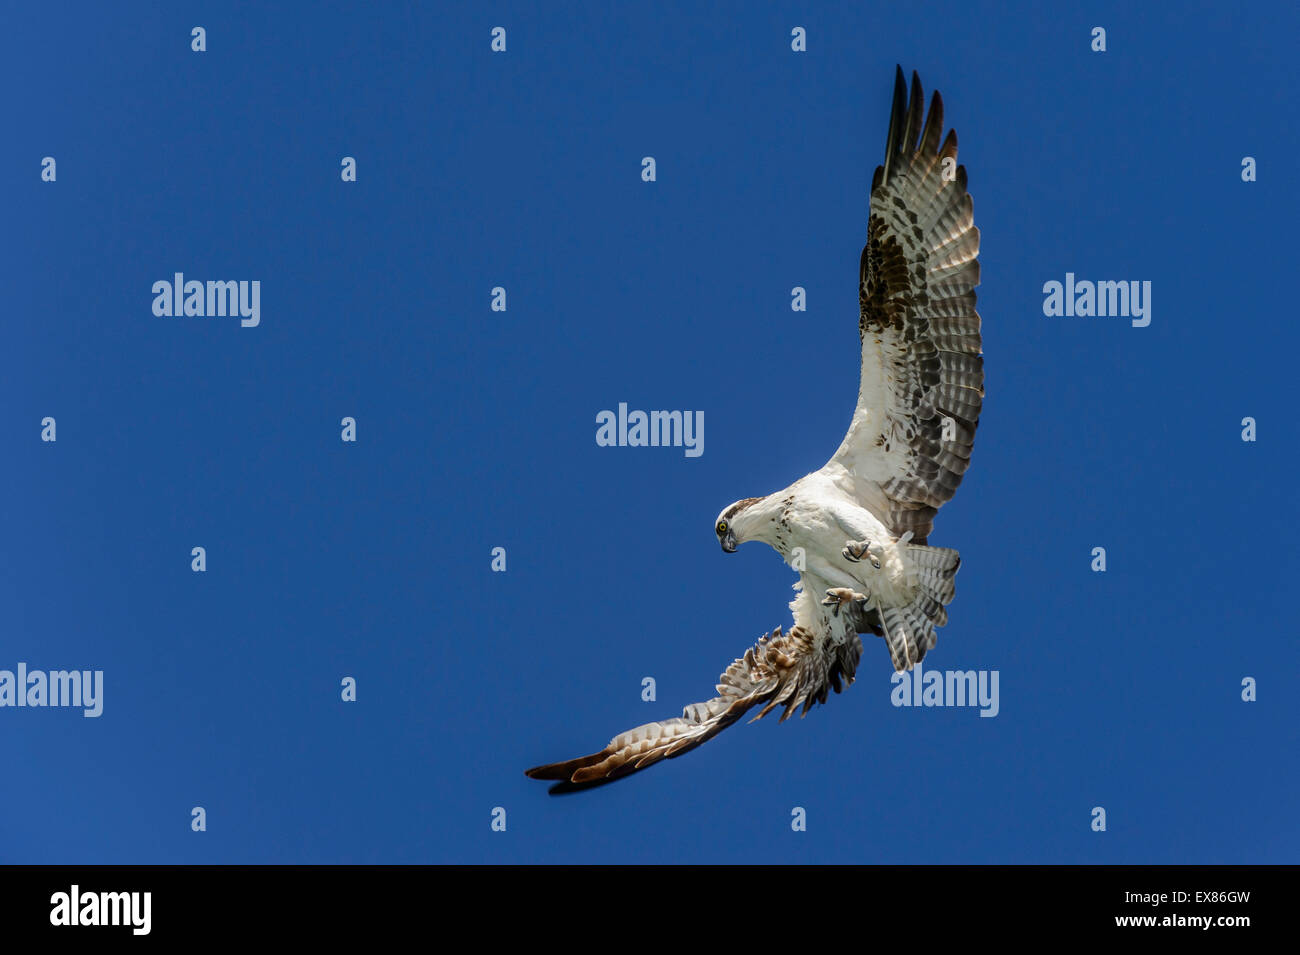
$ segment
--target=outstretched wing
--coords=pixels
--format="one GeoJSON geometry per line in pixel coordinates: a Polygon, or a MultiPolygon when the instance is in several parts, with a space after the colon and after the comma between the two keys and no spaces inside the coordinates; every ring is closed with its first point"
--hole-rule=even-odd
{"type": "Polygon", "coordinates": [[[923,101],[920,80],[914,72],[909,100],[902,69],[898,68],[884,164],[874,174],[867,239],[860,265],[860,333],[862,352],[860,392],[853,422],[834,459],[856,477],[859,496],[899,536],[910,530],[916,543],[926,542],[937,509],[951,498],[969,464],[984,393],[980,324],[973,288],[979,283],[979,230],[975,227],[965,168],[956,164],[957,138],[952,130],[942,142],[943,105],[936,91],[923,126],[923,101]]]}
{"type": "Polygon", "coordinates": [[[852,682],[863,647],[856,633],[834,624],[828,613],[816,616],[815,630],[798,623],[786,634],[779,627],[732,663],[721,676],[713,700],[688,705],[679,718],[649,723],[617,735],[598,753],[526,770],[531,778],[559,781],[549,792],[559,793],[606,783],[651,765],[662,759],[676,757],[706,742],[759,704],[767,704],[752,718],[757,721],[778,706],[784,706],[781,722],[802,706],[801,717],[816,703],[826,703],[830,688],[837,692],[852,682]]]}

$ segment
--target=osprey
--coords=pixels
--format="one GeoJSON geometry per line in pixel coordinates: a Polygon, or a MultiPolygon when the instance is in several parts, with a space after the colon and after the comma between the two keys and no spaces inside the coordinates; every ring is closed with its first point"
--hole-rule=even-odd
{"type": "Polygon", "coordinates": [[[910,669],[936,644],[935,628],[946,624],[959,558],[957,550],[927,545],[936,510],[952,497],[969,464],[984,393],[980,325],[973,288],[979,283],[978,242],[965,168],[956,164],[957,140],[953,130],[942,138],[943,106],[937,91],[925,116],[920,78],[913,72],[910,97],[901,67],[897,71],[884,162],[874,171],[866,240],[860,262],[860,390],[854,415],[843,442],[825,467],[766,497],[742,499],[720,512],[713,530],[728,554],[744,541],[764,541],[801,573],[793,602],[794,627],[766,635],[722,673],[715,698],[687,706],[681,717],[647,724],[618,735],[599,753],[527,770],[528,777],[559,781],[552,793],[601,784],[695,748],[762,703],[755,720],[783,705],[782,722],[801,706],[801,715],[853,680],[862,650],[859,634],[883,635],[896,670],[910,669]]]}

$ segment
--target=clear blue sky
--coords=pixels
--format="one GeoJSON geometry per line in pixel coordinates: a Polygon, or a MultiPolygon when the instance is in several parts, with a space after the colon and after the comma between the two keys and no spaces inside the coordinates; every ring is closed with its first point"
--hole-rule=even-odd
{"type": "Polygon", "coordinates": [[[261,4],[23,5],[1,35],[8,147],[0,153],[7,328],[1,353],[0,668],[103,668],[105,712],[0,708],[0,860],[22,862],[1296,862],[1300,701],[1294,619],[1296,419],[1294,4],[1271,3],[1141,9],[1115,2],[1053,12],[1033,3],[716,5],[591,5],[576,13],[506,2],[481,10],[331,3],[274,11],[261,4]],[[788,614],[792,573],[761,544],[724,557],[711,524],[726,503],[778,489],[825,462],[843,436],[858,389],[856,278],[872,172],[882,156],[895,63],[942,91],[981,227],[987,396],[971,471],[930,538],[964,555],[949,623],[926,665],[1000,671],[1000,711],[893,708],[886,648],[869,643],[856,685],[800,721],[763,720],[617,785],[556,799],[522,770],[594,750],[617,732],[710,696],[719,670],[788,614]],[[705,452],[596,447],[595,414],[618,405],[705,411],[705,452]],[[260,280],[261,323],[153,316],[151,285],[179,270],[191,278],[260,280]],[[1042,285],[1066,275],[1153,282],[1152,322],[1044,317],[1042,285]],[[791,27],[807,27],[808,52],[790,52],[791,27]],[[357,157],[358,182],[340,181],[341,157],[357,157]],[[491,54],[489,30],[508,30],[506,54],[491,54]],[[190,572],[191,547],[207,548],[208,571],[190,572]],[[1090,51],[1091,27],[1106,27],[1108,52],[1090,51]],[[341,417],[358,420],[358,442],[340,441],[341,417]],[[807,313],[789,310],[794,285],[808,289],[807,313]],[[658,182],[641,182],[641,157],[656,157],[658,182]],[[1258,182],[1241,182],[1242,157],[1258,159],[1258,182]],[[357,678],[358,702],[340,701],[342,677],[357,678]],[[1240,440],[1242,417],[1258,419],[1258,442],[1240,440]],[[44,416],[57,418],[57,443],[39,441],[44,416]],[[190,831],[191,807],[207,809],[207,832],[190,831]],[[194,25],[207,28],[207,52],[189,50],[194,25]],[[57,182],[40,182],[42,157],[57,159],[57,182]],[[1090,831],[1092,807],[1106,807],[1108,831],[1090,831]],[[489,570],[494,546],[507,547],[507,572],[489,570]],[[492,287],[507,288],[507,312],[489,309],[492,287]],[[1258,680],[1258,702],[1241,702],[1242,678],[1258,680]],[[657,679],[658,702],[641,701],[642,677],[657,679]],[[1089,570],[1096,546],[1107,548],[1107,573],[1089,570]],[[790,831],[794,806],[806,808],[807,832],[790,831]],[[489,829],[495,806],[508,810],[504,834],[489,829]]]}

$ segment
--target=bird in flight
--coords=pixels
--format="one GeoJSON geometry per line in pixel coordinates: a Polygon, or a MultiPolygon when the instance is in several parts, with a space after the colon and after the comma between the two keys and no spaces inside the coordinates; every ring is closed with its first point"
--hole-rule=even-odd
{"type": "Polygon", "coordinates": [[[746,541],[763,541],[800,573],[793,602],[794,627],[765,635],[722,673],[714,699],[686,706],[681,717],[649,723],[616,736],[598,753],[526,770],[531,778],[557,781],[552,793],[600,785],[697,747],[761,704],[755,720],[782,706],[781,721],[852,682],[863,650],[859,634],[883,636],[896,670],[910,670],[936,643],[935,627],[945,625],[960,559],[957,550],[927,544],[935,514],[953,495],[969,464],[984,393],[980,322],[973,288],[979,283],[979,240],[964,166],[958,166],[956,133],[943,134],[943,104],[935,91],[926,116],[920,78],[913,72],[910,96],[901,67],[897,69],[884,161],[873,176],[866,240],[860,259],[860,387],[856,409],[844,440],[827,465],[769,496],[739,500],[720,512],[713,531],[728,554],[746,541]]]}

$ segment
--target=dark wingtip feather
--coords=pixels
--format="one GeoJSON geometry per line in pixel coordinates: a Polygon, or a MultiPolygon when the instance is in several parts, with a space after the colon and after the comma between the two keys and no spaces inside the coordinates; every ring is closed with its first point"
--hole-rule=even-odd
{"type": "Polygon", "coordinates": [[[918,74],[913,70],[911,88],[908,103],[906,127],[904,131],[902,145],[905,153],[909,155],[915,152],[921,130],[924,113],[924,102],[922,89],[918,74]]]}
{"type": "Polygon", "coordinates": [[[932,93],[930,106],[918,146],[918,152],[922,155],[929,156],[934,155],[937,151],[942,133],[944,115],[943,102],[940,94],[937,90],[932,93]]]}
{"type": "Polygon", "coordinates": [[[610,754],[606,751],[561,762],[533,767],[524,771],[528,778],[547,780],[569,780],[576,771],[603,761],[610,754]]]}
{"type": "Polygon", "coordinates": [[[906,81],[900,64],[896,68],[896,75],[888,136],[887,137],[886,152],[881,181],[887,184],[901,142],[906,119],[907,101],[906,81]]]}
{"type": "Polygon", "coordinates": [[[538,766],[525,770],[525,776],[529,778],[538,779],[555,779],[564,778],[555,772],[557,765],[538,766]]]}
{"type": "Polygon", "coordinates": [[[604,778],[578,783],[566,780],[555,783],[548,788],[548,794],[554,796],[571,794],[597,788],[617,781],[618,776],[611,778],[604,778]]]}

